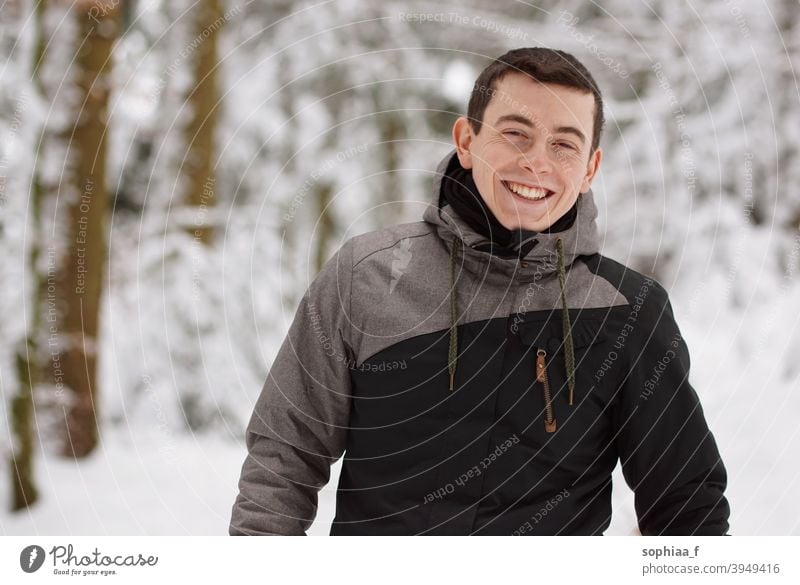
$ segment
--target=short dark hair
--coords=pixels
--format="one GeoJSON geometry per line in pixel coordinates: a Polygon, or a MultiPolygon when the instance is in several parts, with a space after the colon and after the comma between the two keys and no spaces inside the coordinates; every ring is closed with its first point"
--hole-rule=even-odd
{"type": "Polygon", "coordinates": [[[549,83],[578,89],[593,94],[595,107],[591,153],[599,146],[600,137],[604,124],[602,95],[593,77],[583,64],[571,54],[558,50],[540,47],[514,49],[499,57],[483,70],[475,82],[468,106],[467,115],[475,133],[478,134],[482,126],[484,114],[499,81],[506,75],[514,72],[526,74],[536,81],[543,83],[549,83]]]}

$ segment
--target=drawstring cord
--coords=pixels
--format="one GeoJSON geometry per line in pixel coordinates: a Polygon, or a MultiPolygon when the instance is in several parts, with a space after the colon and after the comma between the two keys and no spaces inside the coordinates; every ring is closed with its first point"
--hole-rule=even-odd
{"type": "Polygon", "coordinates": [[[456,285],[455,281],[456,267],[456,244],[457,238],[454,237],[450,250],[450,331],[448,364],[449,378],[449,389],[451,392],[454,388],[458,347],[457,346],[457,321],[456,298],[456,285]]]}
{"type": "MultiPolygon", "coordinates": [[[[563,242],[561,238],[557,238],[556,243],[557,257],[558,255],[557,267],[562,309],[562,329],[565,351],[565,363],[567,372],[568,394],[568,405],[573,405],[575,378],[575,365],[574,350],[569,313],[566,296],[566,281],[563,242]]],[[[448,361],[449,383],[449,390],[453,392],[456,372],[458,350],[457,333],[456,282],[456,267],[457,263],[456,244],[458,239],[454,238],[450,248],[450,320],[448,361]]]]}
{"type": "Polygon", "coordinates": [[[573,405],[573,400],[575,380],[575,367],[574,350],[569,313],[566,297],[566,282],[563,243],[561,238],[556,238],[556,246],[558,257],[558,276],[560,287],[562,311],[562,326],[563,338],[565,349],[565,362],[567,374],[568,392],[568,402],[570,406],[573,405]]]}

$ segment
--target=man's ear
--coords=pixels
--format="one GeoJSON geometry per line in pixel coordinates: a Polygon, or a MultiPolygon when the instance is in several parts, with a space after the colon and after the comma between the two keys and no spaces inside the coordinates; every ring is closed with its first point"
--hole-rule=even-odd
{"type": "Polygon", "coordinates": [[[602,149],[598,147],[595,151],[589,158],[586,173],[583,179],[580,190],[581,194],[588,192],[595,176],[599,169],[603,154],[602,149]]]}
{"type": "Polygon", "coordinates": [[[471,169],[473,165],[472,162],[472,156],[470,150],[471,143],[474,135],[470,124],[468,118],[461,116],[455,122],[453,128],[453,141],[457,151],[457,155],[461,164],[464,169],[471,169]]]}

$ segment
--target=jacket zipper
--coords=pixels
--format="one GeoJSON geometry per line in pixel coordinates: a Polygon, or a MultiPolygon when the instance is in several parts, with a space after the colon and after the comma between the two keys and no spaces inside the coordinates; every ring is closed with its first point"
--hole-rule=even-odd
{"type": "Polygon", "coordinates": [[[545,349],[538,349],[536,361],[536,380],[542,383],[543,387],[545,403],[545,419],[544,421],[546,433],[551,433],[556,431],[556,422],[553,413],[552,402],[549,381],[547,375],[545,359],[547,355],[545,349]]]}

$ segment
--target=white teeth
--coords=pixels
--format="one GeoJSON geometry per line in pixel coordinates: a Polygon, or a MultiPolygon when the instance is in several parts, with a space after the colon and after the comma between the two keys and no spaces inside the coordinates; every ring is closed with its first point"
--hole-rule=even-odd
{"type": "Polygon", "coordinates": [[[517,183],[507,182],[508,187],[515,193],[525,198],[535,200],[544,198],[548,193],[546,189],[533,188],[518,184],[517,183]]]}

